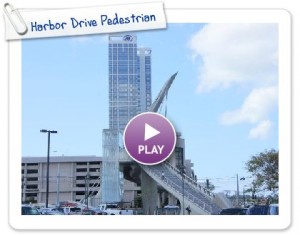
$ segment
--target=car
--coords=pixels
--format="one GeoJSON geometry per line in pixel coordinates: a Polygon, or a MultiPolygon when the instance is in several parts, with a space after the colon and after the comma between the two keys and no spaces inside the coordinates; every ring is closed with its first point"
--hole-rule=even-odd
{"type": "Polygon", "coordinates": [[[30,205],[22,205],[21,208],[21,214],[24,215],[41,215],[41,214],[37,208],[30,205]]]}
{"type": "Polygon", "coordinates": [[[279,205],[277,204],[270,204],[268,210],[268,215],[279,215],[279,205]]]}
{"type": "Polygon", "coordinates": [[[56,209],[66,215],[81,215],[82,213],[82,208],[76,207],[59,207],[56,209]]]}
{"type": "Polygon", "coordinates": [[[247,211],[247,215],[268,215],[269,206],[267,205],[253,205],[249,207],[247,211]]]}
{"type": "Polygon", "coordinates": [[[94,210],[97,214],[98,215],[107,215],[107,212],[104,211],[99,208],[94,208],[94,210]]]}
{"type": "Polygon", "coordinates": [[[42,215],[64,215],[64,213],[60,211],[56,208],[41,208],[40,211],[42,215]]]}
{"type": "Polygon", "coordinates": [[[103,213],[98,210],[91,208],[87,209],[89,208],[86,208],[82,210],[82,215],[103,215],[101,214],[103,213]]]}
{"type": "Polygon", "coordinates": [[[163,210],[166,215],[175,215],[180,213],[180,207],[176,205],[168,205],[164,206],[163,210]]]}
{"type": "Polygon", "coordinates": [[[246,208],[225,208],[227,209],[222,209],[219,214],[222,215],[246,215],[248,209],[246,208]]]}

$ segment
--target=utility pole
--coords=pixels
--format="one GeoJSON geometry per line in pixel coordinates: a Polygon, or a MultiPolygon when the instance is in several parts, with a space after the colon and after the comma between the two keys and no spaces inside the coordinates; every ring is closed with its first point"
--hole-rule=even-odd
{"type": "Polygon", "coordinates": [[[239,206],[239,181],[238,174],[236,175],[237,185],[237,206],[239,206]]]}
{"type": "Polygon", "coordinates": [[[60,164],[58,161],[58,166],[57,181],[57,200],[56,203],[58,207],[59,205],[59,201],[60,187],[60,164]]]}
{"type": "Polygon", "coordinates": [[[44,129],[43,129],[39,131],[42,133],[47,133],[48,135],[48,139],[47,156],[47,170],[46,174],[47,172],[46,181],[46,203],[45,207],[48,208],[48,204],[49,190],[49,171],[50,155],[50,134],[55,134],[58,132],[53,130],[52,131],[44,129]]]}
{"type": "Polygon", "coordinates": [[[181,167],[182,179],[182,211],[183,215],[185,215],[185,211],[184,198],[184,166],[183,163],[181,167]]]}

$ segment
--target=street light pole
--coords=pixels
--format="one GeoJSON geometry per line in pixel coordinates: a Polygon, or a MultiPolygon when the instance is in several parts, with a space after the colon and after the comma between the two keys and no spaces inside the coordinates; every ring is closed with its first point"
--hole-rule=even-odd
{"type": "MultiPolygon", "coordinates": [[[[239,180],[245,180],[245,177],[243,177],[239,179],[238,174],[236,175],[237,187],[237,206],[239,206],[239,180]]],[[[243,193],[244,195],[244,192],[243,193]]]]}
{"type": "MultiPolygon", "coordinates": [[[[244,209],[245,207],[245,185],[243,185],[243,199],[244,209]]],[[[243,178],[240,178],[240,180],[244,180],[245,182],[245,177],[241,177],[243,178]]]]}
{"type": "Polygon", "coordinates": [[[59,205],[59,201],[60,187],[60,163],[58,163],[58,167],[57,180],[57,198],[56,203],[58,207],[59,205]]]}
{"type": "Polygon", "coordinates": [[[58,132],[53,130],[52,131],[44,129],[41,129],[40,132],[43,133],[48,133],[48,141],[47,158],[47,170],[46,175],[47,173],[46,178],[46,203],[45,207],[48,208],[48,204],[49,190],[49,170],[50,154],[50,134],[55,134],[58,132]]]}
{"type": "Polygon", "coordinates": [[[243,199],[244,209],[246,207],[245,196],[245,185],[243,188],[243,199]]]}
{"type": "Polygon", "coordinates": [[[184,165],[181,166],[182,180],[182,211],[183,215],[185,215],[185,211],[184,200],[184,165]]]}
{"type": "Polygon", "coordinates": [[[89,204],[88,200],[89,196],[89,184],[90,176],[89,172],[88,172],[85,177],[86,191],[86,196],[85,201],[86,199],[87,210],[89,208],[88,204],[89,204]]]}
{"type": "Polygon", "coordinates": [[[238,174],[236,175],[237,185],[237,206],[239,206],[239,185],[238,174]]]}

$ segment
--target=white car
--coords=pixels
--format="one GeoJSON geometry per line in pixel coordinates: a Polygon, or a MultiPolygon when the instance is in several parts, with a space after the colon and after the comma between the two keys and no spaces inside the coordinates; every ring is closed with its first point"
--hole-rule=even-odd
{"type": "Polygon", "coordinates": [[[277,204],[270,204],[268,210],[268,215],[279,215],[279,205],[277,204]]]}
{"type": "Polygon", "coordinates": [[[62,215],[64,214],[55,208],[41,208],[40,211],[42,215],[62,215]]]}

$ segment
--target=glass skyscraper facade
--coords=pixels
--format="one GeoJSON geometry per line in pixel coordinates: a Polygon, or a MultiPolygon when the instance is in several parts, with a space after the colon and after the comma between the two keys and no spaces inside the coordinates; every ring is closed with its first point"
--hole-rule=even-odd
{"type": "Polygon", "coordinates": [[[149,48],[138,48],[137,51],[138,55],[137,56],[137,71],[138,93],[138,113],[147,111],[150,106],[152,101],[151,96],[151,49],[149,48]]]}
{"type": "Polygon", "coordinates": [[[146,111],[151,104],[151,50],[148,48],[137,48],[137,36],[128,34],[126,35],[113,35],[109,36],[109,128],[112,129],[124,130],[125,127],[130,119],[138,113],[146,111]]]}

